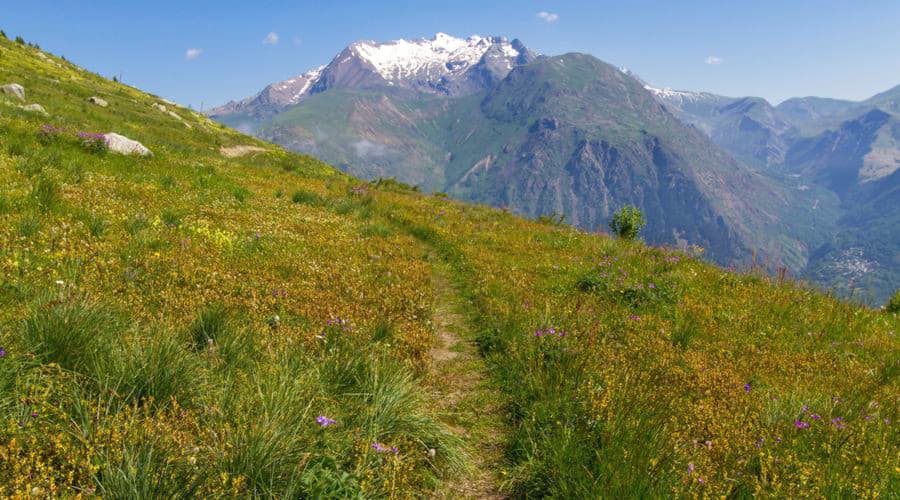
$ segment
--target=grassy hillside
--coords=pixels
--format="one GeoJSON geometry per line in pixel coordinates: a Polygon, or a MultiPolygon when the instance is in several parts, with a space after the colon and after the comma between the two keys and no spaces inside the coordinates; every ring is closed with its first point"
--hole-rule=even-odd
{"type": "Polygon", "coordinates": [[[887,496],[898,489],[898,316],[846,304],[797,284],[722,270],[682,253],[525,220],[505,212],[421,194],[394,182],[361,183],[317,161],[249,138],[175,105],[180,120],[151,106],[160,100],[71,66],[62,60],[0,38],[0,84],[21,83],[28,103],[43,104],[50,116],[21,110],[22,101],[0,96],[0,495],[144,497],[408,497],[442,493],[481,466],[498,491],[517,497],[747,496],[887,496]],[[433,353],[439,316],[454,292],[484,361],[475,373],[444,374],[433,353]],[[481,377],[497,397],[447,407],[445,381],[453,377],[481,377]],[[116,132],[140,141],[155,154],[144,158],[104,152],[78,133],[116,132]],[[497,455],[483,452],[483,436],[502,436],[497,455]],[[237,145],[263,149],[229,158],[237,145]],[[110,102],[106,109],[87,102],[93,95],[110,102]]]}

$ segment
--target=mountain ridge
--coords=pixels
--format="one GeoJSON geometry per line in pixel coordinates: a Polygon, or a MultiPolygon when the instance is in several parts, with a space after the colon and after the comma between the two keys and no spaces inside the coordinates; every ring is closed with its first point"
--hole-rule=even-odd
{"type": "MultiPolygon", "coordinates": [[[[541,57],[525,49],[521,41],[494,37],[455,38],[439,34],[427,41],[353,42],[311,79],[295,78],[291,84],[302,87],[303,98],[272,104],[269,94],[293,87],[280,83],[259,94],[243,111],[210,111],[214,119],[297,151],[314,154],[346,171],[365,178],[392,177],[471,201],[506,207],[529,217],[563,214],[570,223],[592,231],[603,227],[612,210],[625,203],[637,204],[651,215],[647,241],[659,244],[682,245],[697,244],[711,249],[709,255],[720,264],[746,262],[751,253],[802,276],[816,265],[811,259],[839,232],[843,215],[853,214],[860,195],[842,196],[840,189],[798,164],[804,154],[811,162],[826,162],[826,135],[875,108],[893,114],[894,89],[857,103],[825,98],[795,98],[774,106],[759,97],[737,97],[655,87],[625,68],[580,63],[594,56],[576,53],[541,57]],[[658,184],[662,178],[675,182],[695,204],[689,206],[667,195],[658,184]],[[452,59],[459,59],[461,71],[439,66],[452,59]],[[661,176],[665,164],[681,173],[661,176]],[[403,62],[406,53],[426,55],[403,62]]],[[[850,169],[868,178],[889,177],[900,153],[888,124],[875,133],[853,139],[868,142],[854,150],[862,167],[850,169]]]]}

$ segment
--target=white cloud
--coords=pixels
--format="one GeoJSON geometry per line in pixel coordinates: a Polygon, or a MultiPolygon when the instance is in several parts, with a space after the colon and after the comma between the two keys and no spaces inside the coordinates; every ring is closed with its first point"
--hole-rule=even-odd
{"type": "Polygon", "coordinates": [[[721,57],[709,55],[705,60],[705,63],[709,65],[717,65],[721,64],[724,60],[721,57]]]}
{"type": "Polygon", "coordinates": [[[559,18],[558,14],[545,11],[541,11],[536,14],[536,17],[548,23],[552,23],[556,22],[559,18]]]}
{"type": "Polygon", "coordinates": [[[279,35],[275,32],[269,32],[262,42],[263,44],[274,45],[278,44],[279,40],[279,35]]]}
{"type": "Polygon", "coordinates": [[[202,49],[196,48],[190,48],[186,50],[185,55],[185,59],[188,60],[194,60],[198,58],[199,58],[203,51],[202,49]]]}

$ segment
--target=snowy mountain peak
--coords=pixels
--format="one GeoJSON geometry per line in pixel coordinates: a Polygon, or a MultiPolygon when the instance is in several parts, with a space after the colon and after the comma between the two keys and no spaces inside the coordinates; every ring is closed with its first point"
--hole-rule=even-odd
{"type": "Polygon", "coordinates": [[[377,89],[449,96],[459,96],[475,93],[504,78],[516,66],[530,63],[538,57],[518,40],[510,40],[505,37],[490,37],[475,35],[463,39],[440,32],[429,39],[402,39],[384,42],[358,41],[351,44],[337,55],[330,63],[289,79],[269,85],[256,95],[207,111],[210,116],[220,116],[237,113],[259,116],[269,115],[280,112],[289,106],[297,105],[310,96],[335,88],[377,89]]]}
{"type": "Polygon", "coordinates": [[[350,46],[351,52],[370,64],[381,77],[388,81],[395,81],[412,77],[430,79],[444,75],[451,75],[463,73],[478,62],[492,47],[496,47],[503,56],[514,58],[521,56],[523,52],[516,48],[504,37],[485,37],[474,35],[464,39],[438,32],[432,39],[407,40],[403,39],[380,43],[369,41],[356,42],[350,46]]]}

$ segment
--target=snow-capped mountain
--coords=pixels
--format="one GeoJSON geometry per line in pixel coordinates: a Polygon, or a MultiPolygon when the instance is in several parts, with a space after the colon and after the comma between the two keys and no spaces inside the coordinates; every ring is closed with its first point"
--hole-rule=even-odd
{"type": "Polygon", "coordinates": [[[489,87],[506,76],[514,67],[534,61],[538,56],[518,40],[499,37],[472,36],[464,39],[438,32],[432,39],[406,40],[402,39],[387,42],[361,41],[354,42],[342,51],[328,64],[289,79],[269,85],[256,95],[207,111],[210,116],[220,116],[238,113],[254,116],[264,116],[276,113],[285,108],[299,103],[308,96],[333,88],[388,89],[394,92],[412,92],[456,97],[471,94],[489,87]]]}

